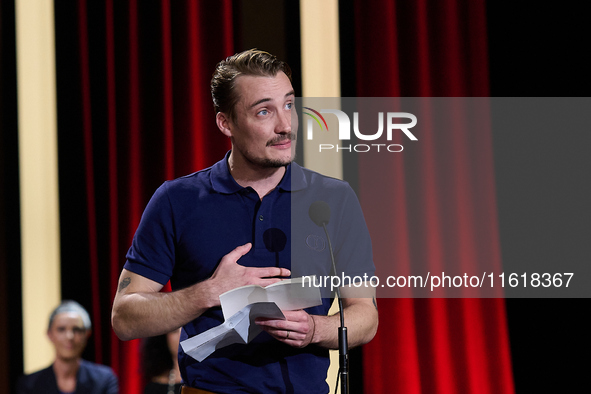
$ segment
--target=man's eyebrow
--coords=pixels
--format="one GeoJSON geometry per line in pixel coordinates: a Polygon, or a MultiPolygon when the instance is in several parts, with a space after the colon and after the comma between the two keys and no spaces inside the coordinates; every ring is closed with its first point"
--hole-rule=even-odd
{"type": "MultiPolygon", "coordinates": [[[[263,98],[250,105],[249,108],[250,109],[262,103],[266,102],[271,101],[271,98],[263,98]]],[[[294,90],[292,90],[286,94],[285,95],[284,97],[288,97],[296,94],[294,90]]]]}
{"type": "Polygon", "coordinates": [[[255,102],[249,106],[249,109],[251,109],[256,106],[264,102],[267,102],[272,100],[269,98],[264,98],[255,102]]]}

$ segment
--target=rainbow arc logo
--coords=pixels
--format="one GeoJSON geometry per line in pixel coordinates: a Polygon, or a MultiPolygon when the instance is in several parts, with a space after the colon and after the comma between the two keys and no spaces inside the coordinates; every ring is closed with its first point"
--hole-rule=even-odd
{"type": "Polygon", "coordinates": [[[308,112],[302,112],[305,114],[311,117],[317,122],[321,129],[322,131],[323,127],[318,118],[320,118],[324,124],[327,132],[328,128],[327,123],[322,115],[317,111],[311,108],[307,107],[302,107],[305,109],[310,111],[314,113],[315,115],[312,114],[308,112]]]}

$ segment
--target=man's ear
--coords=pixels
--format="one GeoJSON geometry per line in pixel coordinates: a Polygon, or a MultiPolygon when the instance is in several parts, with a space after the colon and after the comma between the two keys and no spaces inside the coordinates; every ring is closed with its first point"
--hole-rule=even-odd
{"type": "Polygon", "coordinates": [[[230,124],[230,120],[228,116],[224,113],[219,111],[216,115],[216,123],[221,132],[228,137],[232,137],[232,134],[230,124]]]}

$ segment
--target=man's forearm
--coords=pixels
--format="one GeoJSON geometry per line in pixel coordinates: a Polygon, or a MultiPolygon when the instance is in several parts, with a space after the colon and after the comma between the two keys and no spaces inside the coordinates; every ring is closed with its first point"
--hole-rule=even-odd
{"type": "Polygon", "coordinates": [[[164,334],[182,326],[200,316],[208,309],[220,305],[219,295],[237,287],[254,284],[264,287],[277,282],[291,274],[288,269],[276,267],[245,267],[237,264],[238,259],[248,252],[251,247],[251,243],[239,246],[223,257],[211,277],[184,289],[169,293],[160,293],[161,284],[125,269],[121,272],[119,289],[116,294],[113,305],[112,318],[113,329],[120,339],[127,340],[142,337],[164,334]]]}
{"type": "Polygon", "coordinates": [[[203,314],[210,306],[211,301],[208,299],[207,282],[202,282],[187,288],[170,293],[152,292],[140,292],[118,293],[113,306],[112,319],[113,328],[118,337],[123,340],[127,340],[158,335],[170,332],[203,314]]]}
{"type": "MultiPolygon", "coordinates": [[[[352,300],[343,300],[345,305],[344,309],[345,325],[347,327],[348,339],[348,343],[351,348],[365,344],[373,339],[377,330],[378,322],[378,313],[373,299],[352,300]]],[[[340,312],[330,316],[323,316],[313,315],[314,323],[314,335],[311,341],[320,346],[332,349],[338,349],[338,327],[340,327],[340,312]]]]}

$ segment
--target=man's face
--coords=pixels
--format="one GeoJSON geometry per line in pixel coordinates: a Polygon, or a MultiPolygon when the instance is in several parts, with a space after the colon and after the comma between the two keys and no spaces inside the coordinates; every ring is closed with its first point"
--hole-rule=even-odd
{"type": "Polygon", "coordinates": [[[48,335],[55,348],[57,358],[64,360],[73,360],[81,357],[87,342],[90,332],[84,328],[84,324],[82,319],[77,313],[71,312],[65,312],[56,315],[48,331],[48,335]]]}
{"type": "Polygon", "coordinates": [[[288,78],[283,72],[279,72],[275,77],[241,76],[236,80],[236,92],[239,98],[234,110],[234,120],[228,120],[227,124],[232,141],[232,154],[235,160],[240,160],[256,167],[266,168],[273,167],[280,167],[288,164],[293,160],[295,153],[297,126],[297,118],[294,106],[294,93],[291,83],[288,78]]]}

